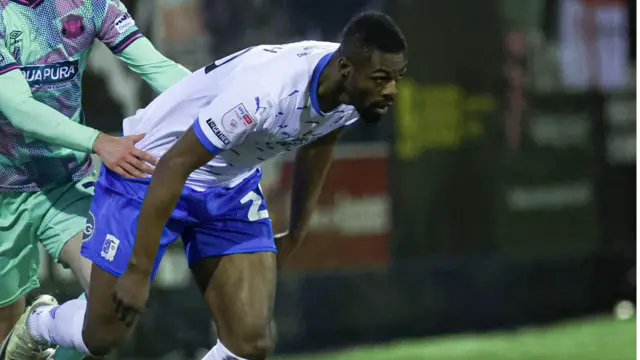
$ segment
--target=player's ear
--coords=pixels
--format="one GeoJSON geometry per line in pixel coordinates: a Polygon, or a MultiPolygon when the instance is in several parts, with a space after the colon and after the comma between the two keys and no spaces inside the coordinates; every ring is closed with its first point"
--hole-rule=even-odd
{"type": "Polygon", "coordinates": [[[350,75],[351,73],[353,68],[351,63],[346,58],[342,57],[341,56],[338,60],[338,66],[340,73],[343,78],[343,79],[347,79],[350,75]]]}

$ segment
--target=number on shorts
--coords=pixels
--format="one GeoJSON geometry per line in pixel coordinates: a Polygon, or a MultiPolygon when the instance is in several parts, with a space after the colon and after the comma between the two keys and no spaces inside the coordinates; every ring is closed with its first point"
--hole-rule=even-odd
{"type": "Polygon", "coordinates": [[[248,219],[251,221],[256,221],[262,219],[269,218],[268,210],[259,210],[260,206],[262,203],[262,199],[260,195],[253,191],[251,191],[244,196],[241,200],[241,204],[244,204],[251,200],[251,205],[248,214],[248,219]]]}

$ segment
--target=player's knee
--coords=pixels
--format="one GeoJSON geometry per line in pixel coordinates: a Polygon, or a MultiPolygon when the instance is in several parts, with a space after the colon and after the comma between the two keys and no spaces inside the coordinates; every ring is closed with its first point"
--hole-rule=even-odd
{"type": "Polygon", "coordinates": [[[67,242],[66,242],[59,254],[59,260],[63,263],[69,266],[85,291],[88,291],[92,264],[90,260],[81,255],[80,251],[82,243],[82,233],[76,235],[67,242]]]}
{"type": "Polygon", "coordinates": [[[113,351],[116,348],[125,340],[126,334],[122,334],[116,329],[111,329],[107,327],[98,330],[85,327],[82,333],[84,344],[92,355],[99,358],[107,355],[113,351]]]}
{"type": "Polygon", "coordinates": [[[244,358],[251,360],[261,360],[266,359],[269,354],[273,349],[275,345],[275,340],[270,331],[269,327],[245,327],[235,335],[228,347],[235,355],[244,358]]]}

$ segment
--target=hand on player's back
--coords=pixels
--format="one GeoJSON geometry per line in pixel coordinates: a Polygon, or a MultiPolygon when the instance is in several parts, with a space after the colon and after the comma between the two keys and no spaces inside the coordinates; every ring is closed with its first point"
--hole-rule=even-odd
{"type": "Polygon", "coordinates": [[[101,133],[94,143],[93,149],[100,158],[106,167],[126,178],[145,178],[153,172],[154,167],[157,163],[157,158],[135,147],[135,144],[144,138],[144,134],[119,137],[112,136],[101,133]]]}

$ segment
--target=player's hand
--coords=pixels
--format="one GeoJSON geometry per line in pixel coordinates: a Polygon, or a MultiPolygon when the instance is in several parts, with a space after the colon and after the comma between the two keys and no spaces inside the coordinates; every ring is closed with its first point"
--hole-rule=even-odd
{"type": "Polygon", "coordinates": [[[144,134],[119,137],[112,136],[101,133],[94,143],[93,150],[100,158],[107,168],[126,178],[145,178],[152,174],[154,167],[157,163],[158,159],[151,155],[135,147],[135,144],[144,138],[144,134]]]}
{"type": "Polygon", "coordinates": [[[117,281],[112,295],[116,313],[119,320],[123,322],[127,327],[131,327],[135,322],[138,317],[144,310],[149,296],[150,286],[150,279],[149,275],[127,269],[117,281]]]}

